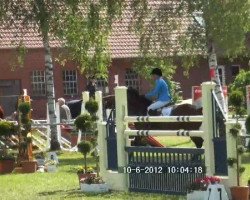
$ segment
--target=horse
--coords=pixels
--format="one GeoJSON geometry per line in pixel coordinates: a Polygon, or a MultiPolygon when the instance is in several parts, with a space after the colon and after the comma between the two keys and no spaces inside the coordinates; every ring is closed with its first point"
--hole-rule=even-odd
{"type": "Polygon", "coordinates": [[[3,119],[4,117],[4,111],[2,107],[0,105],[0,119],[3,119]]]}
{"type": "MultiPolygon", "coordinates": [[[[201,122],[145,122],[141,123],[137,121],[134,125],[135,129],[140,130],[177,130],[181,129],[188,130],[199,130],[200,126],[201,126],[201,122]]],[[[143,95],[139,95],[138,91],[132,88],[128,88],[127,94],[128,108],[128,115],[131,116],[146,116],[147,114],[147,108],[152,102],[149,100],[143,95]]],[[[196,109],[196,107],[190,104],[184,103],[185,104],[175,105],[173,107],[170,116],[183,116],[198,115],[202,115],[202,109],[196,109]]],[[[196,148],[201,148],[203,144],[203,139],[200,137],[191,137],[191,139],[195,144],[196,148]]],[[[114,96],[112,99],[111,95],[104,103],[105,107],[111,109],[115,107],[114,102],[114,96]]],[[[135,137],[134,145],[136,145],[140,144],[140,140],[144,137],[138,136],[140,137],[135,137]]]]}

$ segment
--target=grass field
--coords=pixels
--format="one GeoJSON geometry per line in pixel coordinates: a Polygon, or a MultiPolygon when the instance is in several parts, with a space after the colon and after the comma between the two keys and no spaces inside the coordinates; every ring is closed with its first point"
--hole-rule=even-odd
{"type": "MultiPolygon", "coordinates": [[[[153,200],[183,200],[186,198],[182,196],[177,197],[173,196],[139,193],[133,193],[113,192],[103,195],[87,195],[81,192],[80,193],[78,180],[76,174],[76,167],[83,164],[82,154],[76,153],[68,153],[64,152],[59,155],[59,171],[56,173],[45,173],[23,174],[18,174],[4,175],[0,176],[0,200],[31,200],[36,199],[40,200],[54,199],[52,200],[63,199],[68,199],[97,200],[101,199],[108,200],[106,199],[123,200],[146,200],[144,199],[153,200]]],[[[189,147],[194,145],[188,140],[190,139],[171,137],[167,137],[168,139],[162,137],[158,139],[166,146],[177,146],[189,147]]],[[[243,182],[246,183],[247,179],[250,178],[250,154],[245,154],[243,159],[246,170],[243,177],[243,182]]],[[[94,165],[94,162],[92,158],[88,158],[88,163],[94,165]]]]}

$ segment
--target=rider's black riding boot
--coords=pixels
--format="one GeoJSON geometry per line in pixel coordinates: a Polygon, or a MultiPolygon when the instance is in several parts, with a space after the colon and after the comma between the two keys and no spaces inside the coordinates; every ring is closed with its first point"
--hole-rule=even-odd
{"type": "Polygon", "coordinates": [[[151,109],[148,111],[148,115],[151,116],[158,116],[158,114],[157,110],[153,110],[151,109]]]}

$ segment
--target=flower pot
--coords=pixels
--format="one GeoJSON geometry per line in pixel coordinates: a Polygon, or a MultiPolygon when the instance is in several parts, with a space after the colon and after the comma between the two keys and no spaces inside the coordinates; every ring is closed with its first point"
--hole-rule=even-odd
{"type": "Polygon", "coordinates": [[[206,191],[194,191],[192,192],[187,194],[187,200],[204,200],[204,198],[206,195],[206,191]]]}
{"type": "Polygon", "coordinates": [[[77,173],[79,181],[79,183],[81,179],[92,177],[96,177],[96,173],[77,173]]]}
{"type": "Polygon", "coordinates": [[[247,186],[234,186],[236,187],[231,187],[230,190],[231,190],[232,200],[248,200],[249,198],[249,187],[247,186]]]}
{"type": "Polygon", "coordinates": [[[15,161],[11,159],[9,160],[1,160],[0,163],[0,172],[1,174],[10,173],[14,170],[14,167],[15,161]]]}
{"type": "Polygon", "coordinates": [[[48,172],[52,173],[57,171],[57,169],[56,165],[48,165],[46,166],[47,172],[48,172]]]}
{"type": "Polygon", "coordinates": [[[81,191],[91,193],[104,193],[109,191],[109,188],[107,184],[106,183],[98,184],[92,184],[80,183],[80,187],[81,191]]]}
{"type": "Polygon", "coordinates": [[[23,173],[32,173],[36,172],[37,166],[37,161],[23,161],[21,162],[23,173]]]}

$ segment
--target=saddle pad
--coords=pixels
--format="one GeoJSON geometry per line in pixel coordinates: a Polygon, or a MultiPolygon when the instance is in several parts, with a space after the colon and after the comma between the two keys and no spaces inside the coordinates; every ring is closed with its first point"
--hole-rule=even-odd
{"type": "Polygon", "coordinates": [[[168,106],[170,107],[166,107],[162,109],[162,115],[165,116],[170,116],[173,108],[172,106],[168,106]]]}

